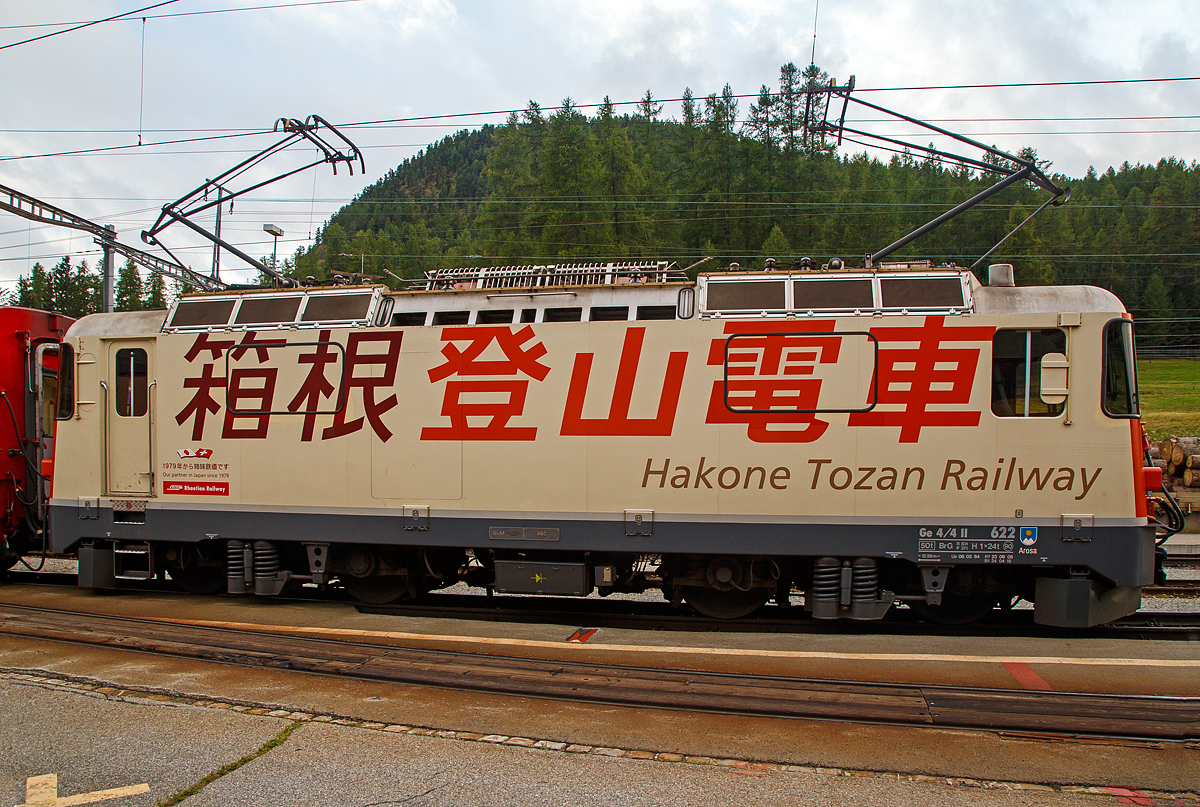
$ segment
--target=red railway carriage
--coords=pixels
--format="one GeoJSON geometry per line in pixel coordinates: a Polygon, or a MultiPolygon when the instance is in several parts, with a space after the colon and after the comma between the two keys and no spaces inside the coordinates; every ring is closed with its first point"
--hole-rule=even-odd
{"type": "Polygon", "coordinates": [[[0,443],[6,451],[0,456],[0,552],[4,570],[16,563],[21,553],[41,546],[41,533],[45,518],[45,503],[49,494],[49,473],[43,474],[43,463],[52,461],[54,427],[58,394],[61,339],[74,320],[70,317],[22,307],[0,306],[0,407],[0,431],[4,436],[0,443]]]}

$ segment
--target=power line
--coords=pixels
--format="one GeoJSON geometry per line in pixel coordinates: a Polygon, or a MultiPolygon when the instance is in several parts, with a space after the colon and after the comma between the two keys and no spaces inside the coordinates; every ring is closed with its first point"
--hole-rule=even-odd
{"type": "MultiPolygon", "coordinates": [[[[855,92],[918,91],[932,90],[1013,88],[1091,86],[1173,82],[1180,81],[1200,81],[1200,76],[1193,77],[1169,77],[1155,78],[1045,82],[1001,83],[964,85],[942,85],[878,88],[855,87],[855,92]]],[[[758,97],[756,96],[737,96],[741,97],[758,97]]]]}
{"type": "MultiPolygon", "coordinates": [[[[207,10],[147,15],[141,19],[161,19],[264,10],[358,2],[360,0],[309,0],[304,2],[270,5],[207,10]]],[[[0,30],[28,29],[77,25],[84,28],[80,21],[0,26],[0,30]]],[[[100,21],[88,22],[87,26],[123,18],[138,12],[127,12],[126,14],[100,21]]]]}
{"type": "Polygon", "coordinates": [[[3,50],[65,34],[85,28],[138,14],[145,11],[179,2],[179,0],[161,0],[163,1],[148,6],[119,14],[103,19],[80,23],[72,27],[1,46],[0,50],[3,50]]]}
{"type": "MultiPolygon", "coordinates": [[[[928,123],[997,123],[1020,122],[1042,123],[1061,122],[1080,122],[1200,120],[1200,115],[1147,115],[1143,116],[1084,116],[1062,117],[983,117],[961,118],[927,118],[928,123]]],[[[24,129],[0,128],[0,133],[27,134],[128,134],[137,133],[137,129],[24,129]]],[[[262,130],[252,127],[167,128],[142,130],[149,133],[162,134],[189,132],[200,133],[257,133],[262,130]]],[[[382,125],[371,128],[419,129],[448,129],[452,124],[396,124],[388,126],[382,125]]],[[[859,119],[847,118],[847,122],[858,124],[883,122],[894,123],[894,121],[882,119],[859,119]]],[[[326,0],[330,2],[350,2],[359,0],[326,0]]]]}

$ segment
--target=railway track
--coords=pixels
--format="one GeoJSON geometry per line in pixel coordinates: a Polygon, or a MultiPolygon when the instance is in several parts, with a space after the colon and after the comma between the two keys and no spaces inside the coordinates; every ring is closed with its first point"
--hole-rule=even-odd
{"type": "Polygon", "coordinates": [[[1038,692],[990,688],[911,685],[688,671],[503,657],[299,636],[278,632],[209,627],[0,604],[0,633],[18,636],[255,667],[280,668],[347,678],[602,704],[787,718],[803,718],[902,725],[1092,736],[1159,741],[1191,741],[1200,738],[1200,698],[1104,695],[1072,692],[1038,692]]]}
{"type": "MultiPolygon", "coordinates": [[[[965,625],[944,625],[925,621],[914,610],[895,608],[882,620],[866,622],[813,620],[802,607],[780,608],[769,604],[752,617],[723,621],[673,609],[666,602],[655,600],[535,597],[432,593],[417,601],[376,606],[355,603],[346,592],[336,588],[295,590],[280,600],[351,602],[360,612],[392,616],[504,622],[557,624],[574,627],[676,631],[683,632],[790,633],[851,635],[994,636],[1070,638],[1107,638],[1200,641],[1200,612],[1141,611],[1110,624],[1086,629],[1057,628],[1034,624],[1032,610],[995,611],[993,615],[965,625]]],[[[77,586],[76,574],[21,572],[7,575],[10,582],[67,587],[77,586]]],[[[168,580],[127,581],[123,589],[179,593],[168,580]]],[[[1189,596],[1200,580],[1169,581],[1163,591],[1173,596],[1189,596]]]]}

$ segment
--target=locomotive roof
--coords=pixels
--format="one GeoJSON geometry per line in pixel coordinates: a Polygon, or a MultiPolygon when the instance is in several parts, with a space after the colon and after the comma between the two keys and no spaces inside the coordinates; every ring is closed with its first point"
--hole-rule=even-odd
{"type": "Polygon", "coordinates": [[[711,272],[692,281],[666,263],[576,264],[559,267],[509,267],[463,270],[438,270],[398,291],[379,285],[254,289],[183,295],[168,310],[91,315],[72,325],[68,336],[111,335],[275,328],[313,328],[456,324],[498,321],[490,313],[536,312],[527,322],[609,319],[748,318],[994,313],[1126,312],[1119,298],[1104,289],[1086,286],[983,286],[972,272],[963,268],[843,269],[711,272]],[[573,320],[551,317],[551,313],[576,312],[573,320]],[[588,316],[585,312],[605,312],[616,316],[588,316]]]}

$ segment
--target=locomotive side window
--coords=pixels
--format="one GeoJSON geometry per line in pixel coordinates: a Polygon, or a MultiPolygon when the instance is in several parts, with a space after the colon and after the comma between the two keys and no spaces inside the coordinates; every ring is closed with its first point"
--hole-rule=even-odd
{"type": "Polygon", "coordinates": [[[145,415],[147,410],[148,367],[146,350],[139,348],[125,348],[117,351],[115,362],[115,376],[116,380],[115,403],[116,415],[123,417],[140,417],[145,415]]]}
{"type": "Polygon", "coordinates": [[[827,309],[848,309],[861,310],[874,308],[872,285],[871,279],[852,279],[848,280],[794,280],[794,308],[802,310],[827,309]]]}
{"type": "Polygon", "coordinates": [[[677,306],[637,306],[636,313],[637,320],[674,320],[676,317],[677,306]]]}
{"type": "Polygon", "coordinates": [[[962,285],[958,278],[939,278],[925,277],[916,278],[884,279],[880,281],[881,302],[883,308],[960,308],[965,306],[962,285]]]}
{"type": "Polygon", "coordinates": [[[561,308],[546,308],[543,317],[543,322],[579,322],[582,318],[582,307],[563,307],[561,308]]]}
{"type": "Polygon", "coordinates": [[[785,308],[785,281],[714,282],[709,284],[707,294],[707,309],[712,310],[776,310],[785,308]]]}
{"type": "Polygon", "coordinates": [[[424,326],[427,316],[426,312],[422,311],[410,311],[408,312],[399,312],[392,315],[391,322],[392,327],[413,326],[424,326]]]}
{"type": "Polygon", "coordinates": [[[56,418],[58,403],[58,381],[60,369],[60,350],[54,345],[43,345],[38,348],[40,380],[39,400],[41,409],[40,425],[42,437],[53,437],[54,423],[56,418]]]}
{"type": "Polygon", "coordinates": [[[298,296],[289,297],[265,296],[263,297],[247,297],[242,302],[235,319],[235,324],[262,324],[291,323],[295,320],[302,298],[298,296]]]}
{"type": "MultiPolygon", "coordinates": [[[[589,321],[627,321],[629,310],[628,306],[594,306],[590,309],[589,316],[589,321]]],[[[672,306],[672,316],[674,312],[674,308],[672,306]]]]}
{"type": "Polygon", "coordinates": [[[223,300],[196,300],[179,302],[173,315],[169,327],[191,327],[207,325],[226,325],[237,300],[231,299],[223,300]]]}
{"type": "Polygon", "coordinates": [[[61,420],[69,419],[74,416],[75,400],[75,364],[73,347],[67,343],[60,344],[59,379],[57,394],[57,408],[56,419],[61,420]]]}
{"type": "Polygon", "coordinates": [[[477,314],[476,324],[512,324],[514,317],[514,309],[502,309],[496,310],[480,310],[477,314]]]}
{"type": "Polygon", "coordinates": [[[1128,320],[1117,320],[1107,323],[1104,332],[1104,370],[1103,407],[1105,414],[1111,417],[1134,418],[1140,417],[1140,405],[1137,385],[1132,322],[1128,320]]]}
{"type": "Polygon", "coordinates": [[[434,313],[432,323],[435,326],[460,325],[465,325],[469,323],[470,317],[470,311],[439,311],[434,313]]]}
{"type": "Polygon", "coordinates": [[[997,330],[993,340],[992,385],[992,413],[999,417],[1056,417],[1064,411],[1065,404],[1046,404],[1041,397],[1042,358],[1048,354],[1066,353],[1066,334],[1058,329],[1016,330],[997,330]]]}
{"type": "Polygon", "coordinates": [[[356,295],[342,295],[327,296],[313,295],[309,297],[301,318],[301,322],[314,322],[349,321],[365,319],[372,301],[372,294],[356,295]]]}

